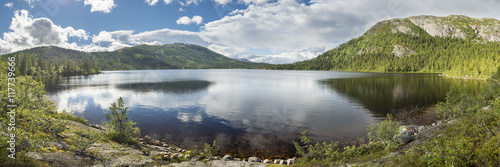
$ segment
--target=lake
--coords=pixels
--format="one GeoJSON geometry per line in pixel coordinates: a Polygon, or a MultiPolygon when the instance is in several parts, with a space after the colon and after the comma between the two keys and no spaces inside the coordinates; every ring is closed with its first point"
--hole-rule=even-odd
{"type": "Polygon", "coordinates": [[[140,127],[142,136],[147,135],[184,148],[202,149],[203,143],[216,141],[221,148],[223,154],[230,153],[234,156],[246,157],[251,156],[264,156],[268,158],[280,158],[294,156],[295,150],[291,141],[299,141],[300,132],[305,130],[311,134],[312,139],[319,141],[338,141],[342,144],[349,144],[361,137],[366,136],[366,127],[384,119],[388,113],[393,114],[398,120],[411,120],[411,124],[432,124],[436,119],[433,110],[433,106],[444,99],[451,85],[465,86],[475,90],[482,81],[470,80],[461,80],[442,77],[435,74],[400,74],[318,71],[231,70],[135,70],[133,71],[106,71],[97,75],[50,78],[45,81],[48,96],[58,107],[59,111],[71,111],[88,119],[90,123],[103,123],[111,103],[116,102],[119,97],[123,97],[128,110],[129,118],[137,122],[136,126],[140,127]],[[410,119],[404,118],[406,113],[414,108],[423,109],[410,119]]]}

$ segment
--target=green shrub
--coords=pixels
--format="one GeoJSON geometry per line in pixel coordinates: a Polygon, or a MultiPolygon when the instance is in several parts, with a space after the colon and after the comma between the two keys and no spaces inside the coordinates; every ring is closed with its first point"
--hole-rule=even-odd
{"type": "Polygon", "coordinates": [[[118,98],[118,106],[116,103],[112,103],[110,108],[111,114],[107,113],[106,118],[110,122],[104,122],[105,126],[112,131],[108,135],[111,139],[117,142],[125,144],[134,144],[137,142],[131,137],[137,137],[140,133],[140,129],[136,127],[133,127],[136,123],[131,120],[129,120],[127,116],[126,111],[129,107],[124,107],[123,97],[118,98]]]}
{"type": "Polygon", "coordinates": [[[72,136],[71,140],[76,149],[81,152],[85,152],[87,148],[89,148],[92,144],[101,140],[102,140],[103,136],[97,132],[96,132],[92,130],[83,130],[79,129],[74,131],[75,135],[76,136],[72,136]]]}
{"type": "Polygon", "coordinates": [[[386,145],[388,145],[394,143],[394,136],[399,133],[399,130],[400,124],[401,123],[394,121],[392,115],[388,114],[387,119],[381,122],[380,122],[378,126],[373,125],[373,124],[369,126],[367,130],[368,132],[367,136],[369,140],[370,143],[379,141],[386,145]]]}
{"type": "Polygon", "coordinates": [[[439,118],[444,119],[452,119],[458,117],[467,115],[471,113],[472,111],[477,110],[478,104],[482,104],[481,103],[478,98],[477,98],[464,87],[457,87],[453,86],[447,94],[446,98],[446,102],[439,102],[436,106],[435,112],[439,118]]]}
{"type": "Polygon", "coordinates": [[[204,146],[204,153],[208,156],[215,156],[219,154],[219,146],[216,145],[216,141],[214,140],[213,144],[211,144],[205,143],[204,146]]]}

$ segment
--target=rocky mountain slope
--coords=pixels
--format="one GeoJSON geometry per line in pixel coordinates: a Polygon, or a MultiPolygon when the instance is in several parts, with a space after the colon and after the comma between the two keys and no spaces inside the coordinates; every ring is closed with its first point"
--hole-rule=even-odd
{"type": "Polygon", "coordinates": [[[500,21],[492,18],[474,18],[458,15],[452,15],[447,17],[427,16],[417,16],[380,21],[361,36],[339,46],[311,60],[285,65],[277,65],[270,68],[274,69],[329,70],[358,71],[393,72],[437,72],[452,76],[482,78],[486,78],[491,75],[499,64],[500,52],[500,21]]]}

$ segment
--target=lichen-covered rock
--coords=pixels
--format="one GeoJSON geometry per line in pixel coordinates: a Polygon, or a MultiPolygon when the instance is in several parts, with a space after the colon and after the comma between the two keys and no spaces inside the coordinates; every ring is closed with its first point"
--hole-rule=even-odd
{"type": "Polygon", "coordinates": [[[405,131],[405,132],[397,134],[394,136],[394,140],[400,144],[403,145],[409,142],[410,140],[411,142],[411,132],[405,131]]]}
{"type": "Polygon", "coordinates": [[[392,50],[392,55],[394,55],[396,57],[405,57],[410,55],[416,53],[416,52],[412,50],[407,47],[400,45],[395,45],[393,51],[392,50]]]}

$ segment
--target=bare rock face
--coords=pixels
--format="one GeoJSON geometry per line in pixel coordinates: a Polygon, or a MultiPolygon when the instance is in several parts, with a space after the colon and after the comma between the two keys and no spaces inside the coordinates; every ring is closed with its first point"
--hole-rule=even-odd
{"type": "Polygon", "coordinates": [[[418,36],[419,34],[413,31],[410,27],[411,27],[410,23],[407,22],[402,19],[392,19],[390,23],[391,29],[391,33],[398,33],[398,32],[410,35],[413,35],[418,36]]]}
{"type": "Polygon", "coordinates": [[[417,53],[416,52],[404,46],[400,45],[395,45],[393,51],[392,50],[392,55],[394,55],[396,57],[405,57],[410,55],[411,54],[417,53]]]}
{"type": "Polygon", "coordinates": [[[466,35],[458,26],[454,25],[448,20],[444,18],[440,17],[430,16],[415,16],[409,18],[412,23],[418,26],[424,30],[429,34],[432,36],[445,37],[446,37],[450,36],[455,38],[466,39],[466,35]]]}
{"type": "Polygon", "coordinates": [[[491,42],[500,42],[500,24],[496,24],[498,25],[471,25],[471,28],[473,28],[477,35],[486,41],[491,42]]]}
{"type": "MultiPolygon", "coordinates": [[[[419,34],[413,31],[410,27],[411,27],[411,23],[408,22],[403,19],[391,19],[393,20],[389,20],[381,21],[374,25],[368,32],[374,33],[379,32],[380,27],[389,26],[390,29],[389,29],[391,33],[403,33],[405,34],[418,36],[419,34]]],[[[386,31],[381,31],[384,32],[386,31]]]]}
{"type": "Polygon", "coordinates": [[[375,53],[379,51],[380,49],[381,51],[381,47],[366,47],[363,51],[363,49],[358,51],[356,54],[357,55],[361,55],[365,53],[375,53]]]}

